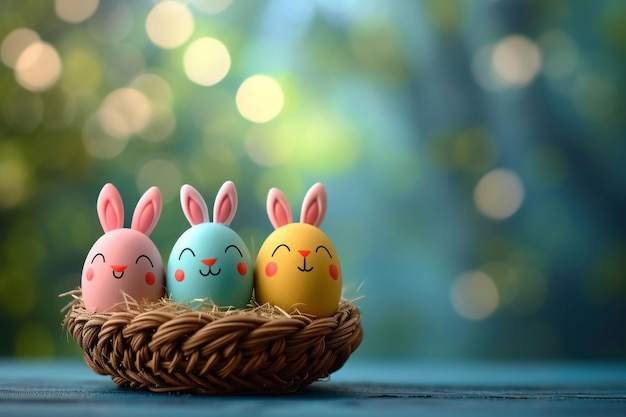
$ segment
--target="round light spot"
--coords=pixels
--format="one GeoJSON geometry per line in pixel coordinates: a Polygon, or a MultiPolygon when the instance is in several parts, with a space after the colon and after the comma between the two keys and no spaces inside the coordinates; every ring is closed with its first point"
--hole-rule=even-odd
{"type": "Polygon", "coordinates": [[[118,139],[126,139],[130,136],[140,132],[147,126],[151,119],[152,115],[151,104],[144,94],[137,90],[132,88],[122,88],[113,91],[104,99],[98,111],[98,119],[104,131],[111,136],[118,139]]]}
{"type": "Polygon", "coordinates": [[[55,12],[58,17],[68,23],[79,23],[84,21],[91,17],[98,7],[99,0],[55,0],[55,12]]]}
{"type": "Polygon", "coordinates": [[[231,63],[229,52],[223,43],[213,38],[206,37],[195,40],[186,50],[184,56],[184,70],[188,78],[195,83],[200,85],[207,86],[214,85],[223,79],[230,69],[231,63]]]}
{"type": "Polygon", "coordinates": [[[14,68],[18,58],[27,47],[40,40],[39,35],[31,29],[23,28],[18,28],[9,33],[4,39],[0,47],[0,56],[3,63],[10,68],[14,68]]]}
{"type": "Polygon", "coordinates": [[[518,35],[512,35],[504,38],[497,43],[494,48],[491,63],[495,74],[506,86],[515,88],[524,87],[534,79],[541,68],[541,55],[536,44],[526,37],[518,35]]]}
{"type": "Polygon", "coordinates": [[[55,48],[51,45],[45,42],[37,41],[29,45],[19,56],[14,67],[16,80],[23,87],[28,90],[36,92],[47,90],[55,84],[61,74],[62,66],[61,60],[55,48]]]}
{"type": "Polygon", "coordinates": [[[245,118],[253,122],[260,123],[268,122],[277,116],[282,109],[284,102],[284,98],[282,90],[279,84],[274,79],[264,75],[255,75],[245,80],[238,89],[236,96],[236,105],[241,115],[245,118]]]}
{"type": "Polygon", "coordinates": [[[146,28],[148,36],[153,43],[159,47],[166,49],[176,48],[186,42],[192,34],[194,29],[194,20],[191,13],[185,4],[173,1],[163,1],[155,5],[149,13],[146,20],[146,28]]]}
{"type": "Polygon", "coordinates": [[[522,181],[516,173],[507,169],[494,169],[482,177],[477,184],[474,190],[474,201],[479,211],[488,217],[495,219],[504,219],[509,217],[515,213],[520,207],[524,198],[524,187],[522,181]]]}
{"type": "Polygon", "coordinates": [[[458,277],[452,285],[450,293],[450,300],[455,311],[464,318],[471,320],[481,320],[486,318],[492,314],[497,308],[499,304],[499,296],[497,288],[491,278],[482,272],[478,271],[470,271],[458,277]]]}

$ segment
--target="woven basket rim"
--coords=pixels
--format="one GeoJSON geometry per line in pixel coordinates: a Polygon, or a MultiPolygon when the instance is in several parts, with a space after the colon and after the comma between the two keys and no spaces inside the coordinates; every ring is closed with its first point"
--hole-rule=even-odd
{"type": "Polygon", "coordinates": [[[354,300],[341,299],[336,313],[330,317],[319,318],[295,311],[289,313],[269,305],[252,305],[244,309],[220,309],[213,306],[195,310],[184,304],[167,299],[145,304],[129,301],[127,310],[107,313],[90,313],[85,308],[78,290],[63,295],[71,295],[74,299],[67,305],[63,325],[82,350],[87,365],[96,373],[110,376],[117,385],[157,392],[189,392],[203,394],[219,394],[273,392],[292,392],[317,380],[326,378],[343,366],[349,357],[359,346],[363,337],[359,310],[354,300]]]}

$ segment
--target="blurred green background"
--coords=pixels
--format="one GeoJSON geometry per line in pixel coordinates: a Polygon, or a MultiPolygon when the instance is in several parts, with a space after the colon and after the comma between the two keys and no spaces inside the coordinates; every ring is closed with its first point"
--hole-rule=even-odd
{"type": "Polygon", "coordinates": [[[177,193],[184,182],[197,187],[210,203],[223,181],[234,180],[241,204],[232,225],[255,250],[272,230],[264,209],[267,190],[276,185],[290,198],[296,218],[306,189],[319,180],[327,186],[330,206],[323,226],[342,257],[346,298],[359,298],[366,340],[355,355],[364,358],[517,359],[626,359],[626,187],[626,1],[412,0],[195,0],[180,2],[101,0],[2,0],[0,12],[0,355],[26,357],[79,356],[78,348],[61,327],[62,309],[71,299],[58,295],[79,287],[83,258],[102,232],[94,205],[103,183],[114,182],[125,200],[127,226],[138,198],[151,184],[161,187],[165,203],[162,217],[152,236],[166,260],[171,246],[188,225],[181,211],[177,193]]]}

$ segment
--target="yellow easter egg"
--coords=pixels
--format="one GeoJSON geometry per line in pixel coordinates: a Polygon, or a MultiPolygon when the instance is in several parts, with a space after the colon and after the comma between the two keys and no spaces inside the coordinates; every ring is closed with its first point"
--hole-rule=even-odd
{"type": "Polygon", "coordinates": [[[328,317],[336,312],[340,300],[342,285],[342,273],[339,258],[335,249],[329,238],[318,227],[304,223],[291,223],[280,227],[268,236],[258,252],[255,268],[255,299],[261,304],[269,303],[277,306],[288,312],[296,310],[320,317],[328,317]]]}

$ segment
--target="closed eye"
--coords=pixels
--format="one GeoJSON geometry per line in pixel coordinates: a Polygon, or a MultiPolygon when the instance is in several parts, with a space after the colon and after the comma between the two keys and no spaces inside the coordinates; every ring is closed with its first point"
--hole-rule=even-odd
{"type": "Polygon", "coordinates": [[[326,251],[331,259],[332,259],[332,254],[331,256],[330,252],[325,246],[321,245],[317,247],[315,252],[317,253],[320,249],[322,249],[326,251]]]}
{"type": "Polygon", "coordinates": [[[233,248],[239,253],[240,257],[243,257],[241,250],[235,245],[230,245],[228,246],[227,246],[224,252],[226,253],[230,248],[233,248]]]}
{"type": "Polygon", "coordinates": [[[189,248],[184,248],[181,252],[179,256],[178,260],[181,260],[183,254],[187,251],[189,251],[192,255],[193,256],[195,257],[195,253],[189,248]]]}
{"type": "Polygon", "coordinates": [[[135,264],[138,264],[139,260],[143,258],[144,258],[150,263],[151,267],[154,267],[153,263],[150,258],[146,255],[141,255],[136,259],[135,264]]]}
{"type": "Polygon", "coordinates": [[[92,265],[96,259],[99,255],[102,259],[103,264],[105,261],[106,263],[104,255],[102,253],[98,253],[92,258],[91,263],[92,265]]]}
{"type": "Polygon", "coordinates": [[[281,244],[277,246],[272,253],[271,257],[275,256],[274,255],[280,247],[285,247],[289,252],[290,250],[290,248],[285,244],[281,244]]]}

